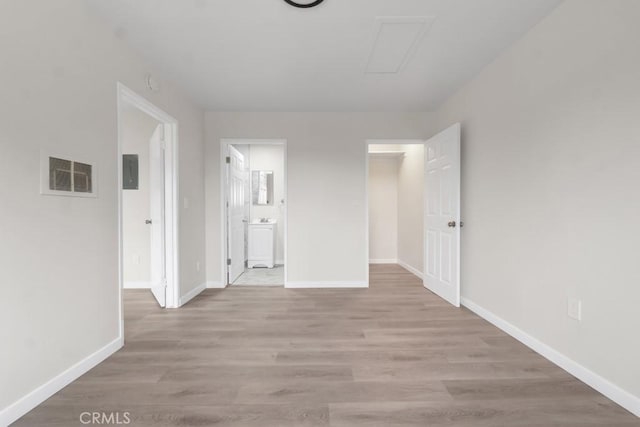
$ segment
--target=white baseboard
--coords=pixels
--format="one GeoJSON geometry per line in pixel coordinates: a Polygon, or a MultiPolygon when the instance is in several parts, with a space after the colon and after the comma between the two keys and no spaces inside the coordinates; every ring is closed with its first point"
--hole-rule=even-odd
{"type": "Polygon", "coordinates": [[[462,298],[461,303],[467,308],[524,344],[550,361],[637,416],[640,417],[640,397],[635,396],[573,360],[503,319],[466,298],[462,298]]]}
{"type": "Polygon", "coordinates": [[[417,269],[406,263],[400,260],[397,261],[398,265],[399,265],[407,270],[421,279],[423,279],[423,273],[417,269]]]}
{"type": "Polygon", "coordinates": [[[206,285],[207,288],[210,289],[223,289],[227,287],[221,283],[223,282],[215,281],[208,281],[206,285]]]}
{"type": "Polygon", "coordinates": [[[123,288],[126,289],[151,289],[151,282],[143,281],[125,281],[123,284],[123,288]]]}
{"type": "Polygon", "coordinates": [[[397,264],[399,260],[395,259],[370,259],[369,262],[369,264],[397,264]]]}
{"type": "Polygon", "coordinates": [[[4,426],[11,424],[72,382],[103,361],[121,348],[124,342],[121,336],[94,353],[83,359],[55,377],[0,411],[0,425],[4,426]]]}
{"type": "Polygon", "coordinates": [[[185,295],[181,297],[180,296],[179,306],[181,307],[197,296],[207,288],[207,283],[205,282],[198,286],[194,289],[189,292],[185,295]]]}
{"type": "Polygon", "coordinates": [[[304,281],[294,282],[290,281],[285,284],[285,288],[296,289],[324,289],[347,288],[368,288],[369,286],[366,282],[354,281],[338,282],[328,281],[324,282],[320,281],[304,281]]]}

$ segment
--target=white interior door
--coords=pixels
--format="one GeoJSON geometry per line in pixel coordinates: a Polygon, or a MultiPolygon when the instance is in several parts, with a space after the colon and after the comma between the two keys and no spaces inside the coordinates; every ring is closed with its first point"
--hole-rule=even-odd
{"type": "Polygon", "coordinates": [[[460,160],[460,143],[461,129],[460,124],[456,124],[430,139],[425,144],[426,187],[425,208],[425,235],[424,286],[447,301],[455,306],[460,307],[460,175],[461,171],[460,160]]]}
{"type": "Polygon", "coordinates": [[[164,216],[165,196],[165,158],[164,125],[159,125],[155,130],[150,140],[150,215],[151,239],[150,264],[151,264],[151,291],[161,307],[166,307],[166,290],[167,286],[165,256],[165,220],[164,216]]]}
{"type": "Polygon", "coordinates": [[[244,156],[230,144],[229,149],[229,155],[227,159],[228,171],[228,180],[229,188],[227,201],[228,205],[227,216],[228,220],[228,283],[231,284],[244,272],[245,262],[245,228],[244,224],[245,216],[245,207],[244,156]]]}

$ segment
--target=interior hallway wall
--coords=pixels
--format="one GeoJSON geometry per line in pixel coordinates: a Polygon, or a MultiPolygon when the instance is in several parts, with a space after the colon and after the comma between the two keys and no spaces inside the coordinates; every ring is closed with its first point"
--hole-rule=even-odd
{"type": "Polygon", "coordinates": [[[640,2],[633,0],[567,0],[452,98],[439,111],[440,128],[462,121],[462,217],[466,224],[462,236],[462,297],[480,306],[611,383],[608,389],[621,388],[620,394],[633,404],[640,416],[640,342],[637,337],[640,272],[638,241],[640,234],[640,84],[640,2]],[[568,318],[568,297],[582,300],[582,322],[568,318]]]}
{"type": "Polygon", "coordinates": [[[373,263],[397,263],[398,259],[398,179],[400,158],[395,156],[382,157],[369,155],[369,185],[368,189],[369,201],[369,260],[373,263]]]}
{"type": "Polygon", "coordinates": [[[406,153],[399,166],[398,187],[398,259],[400,264],[414,273],[419,275],[423,273],[424,253],[424,202],[425,182],[424,145],[414,144],[407,144],[402,146],[406,153]]]}
{"type": "Polygon", "coordinates": [[[367,139],[423,139],[433,134],[432,115],[423,113],[267,113],[207,112],[206,117],[207,268],[207,276],[212,286],[220,286],[222,267],[222,250],[220,179],[220,139],[225,138],[266,138],[287,140],[288,172],[288,261],[287,270],[289,282],[300,285],[328,286],[332,284],[365,285],[367,275],[366,217],[368,207],[365,200],[367,139]]]}
{"type": "Polygon", "coordinates": [[[0,311],[0,363],[0,424],[44,397],[63,379],[60,375],[80,362],[103,357],[121,346],[118,277],[118,211],[116,82],[121,81],[179,120],[180,272],[181,291],[184,295],[205,281],[204,265],[197,272],[196,261],[204,262],[203,112],[168,81],[162,80],[162,89],[154,94],[145,88],[145,75],[152,70],[93,14],[83,0],[21,0],[0,2],[0,51],[3,57],[0,72],[0,169],[3,181],[12,185],[0,187],[0,235],[2,239],[0,246],[0,287],[6,303],[0,311]],[[98,165],[98,198],[44,196],[39,194],[41,150],[53,151],[62,155],[93,159],[98,165]],[[185,196],[190,201],[187,210],[182,203],[185,196]],[[30,394],[43,385],[38,394],[30,394]]]}
{"type": "Polygon", "coordinates": [[[123,154],[138,154],[138,190],[123,190],[123,270],[124,286],[133,288],[150,287],[151,266],[150,261],[150,252],[151,241],[150,226],[144,223],[150,216],[150,157],[150,139],[159,123],[154,119],[136,108],[131,107],[126,109],[122,115],[122,128],[123,154]]]}

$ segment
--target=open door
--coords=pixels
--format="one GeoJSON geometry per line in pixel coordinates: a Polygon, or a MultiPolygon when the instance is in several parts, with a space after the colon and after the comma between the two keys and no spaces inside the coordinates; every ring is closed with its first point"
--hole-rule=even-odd
{"type": "Polygon", "coordinates": [[[424,286],[456,307],[460,307],[460,175],[461,171],[460,158],[460,147],[461,127],[459,122],[425,142],[426,187],[425,210],[424,286]]]}
{"type": "Polygon", "coordinates": [[[150,253],[151,275],[151,291],[161,307],[166,307],[166,291],[167,285],[165,255],[165,217],[164,213],[165,205],[165,156],[164,125],[158,125],[153,134],[150,141],[150,218],[147,222],[151,228],[151,249],[150,253]]]}
{"type": "Polygon", "coordinates": [[[244,156],[236,149],[229,144],[229,154],[227,158],[228,176],[227,214],[228,228],[228,246],[227,250],[228,258],[227,262],[228,268],[228,284],[234,283],[244,271],[245,263],[245,229],[244,225],[245,215],[245,185],[244,156]]]}

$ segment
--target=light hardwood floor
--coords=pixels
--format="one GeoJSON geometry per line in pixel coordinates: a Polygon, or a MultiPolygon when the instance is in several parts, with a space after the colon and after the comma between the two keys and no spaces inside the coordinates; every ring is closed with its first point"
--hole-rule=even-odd
{"type": "Polygon", "coordinates": [[[640,420],[469,311],[451,307],[424,289],[419,279],[398,266],[375,266],[371,268],[371,288],[367,290],[286,290],[282,288],[233,287],[226,290],[207,290],[181,310],[160,310],[147,291],[126,291],[126,345],[123,349],[18,421],[16,426],[76,426],[83,411],[130,412],[133,426],[258,426],[262,427],[309,426],[527,426],[531,427],[568,426],[639,426],[640,420]]]}

